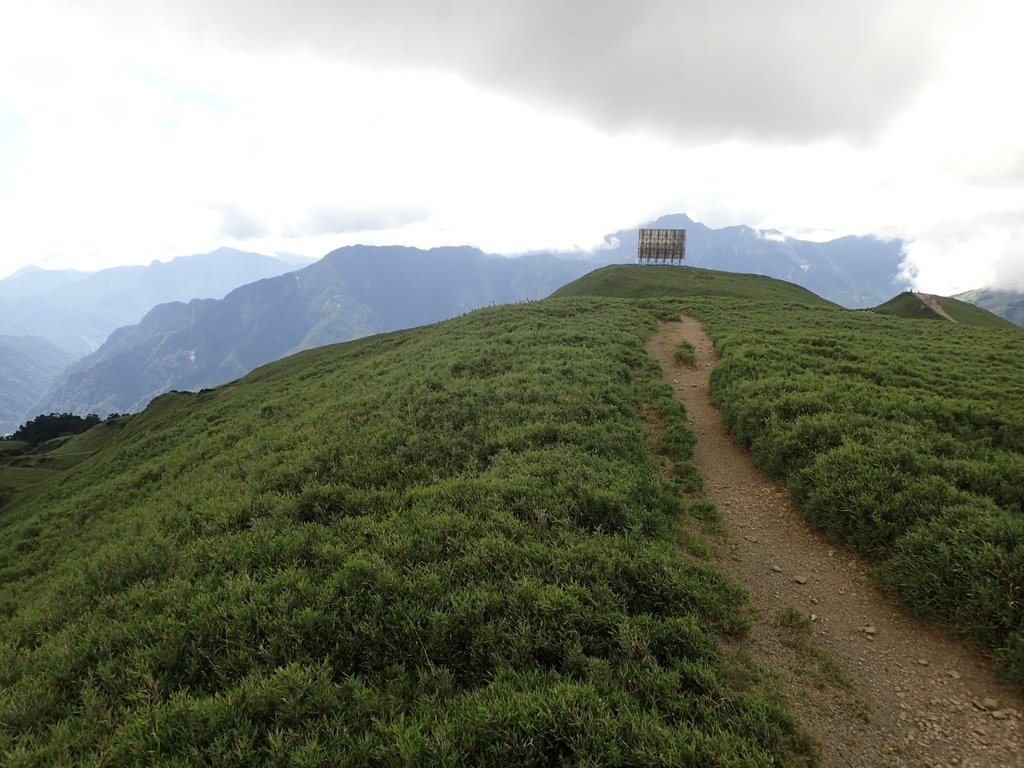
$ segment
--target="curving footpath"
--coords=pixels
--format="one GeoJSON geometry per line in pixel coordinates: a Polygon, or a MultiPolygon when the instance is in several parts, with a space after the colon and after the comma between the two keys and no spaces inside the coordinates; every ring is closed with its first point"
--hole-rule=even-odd
{"type": "Polygon", "coordinates": [[[759,663],[780,673],[794,708],[819,742],[824,765],[842,768],[874,766],[1024,768],[1024,700],[1014,688],[998,683],[982,657],[931,628],[907,617],[874,587],[868,566],[851,554],[812,530],[794,506],[788,492],[755,467],[748,453],[728,435],[722,416],[709,397],[709,378],[718,357],[700,322],[684,317],[680,322],[664,323],[647,346],[688,411],[688,420],[697,437],[695,461],[704,476],[706,493],[719,507],[727,533],[720,547],[720,565],[750,589],[757,617],[753,631],[743,646],[759,663]],[[672,351],[685,339],[695,347],[695,365],[681,365],[672,358],[672,351]]]}

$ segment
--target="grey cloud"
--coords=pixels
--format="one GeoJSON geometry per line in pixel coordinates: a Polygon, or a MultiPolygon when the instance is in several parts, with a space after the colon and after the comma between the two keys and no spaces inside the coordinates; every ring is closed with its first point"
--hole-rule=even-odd
{"type": "Polygon", "coordinates": [[[235,203],[211,203],[208,207],[220,213],[222,220],[219,232],[223,236],[237,240],[242,240],[262,237],[269,234],[269,230],[262,220],[247,212],[235,203]]]}
{"type": "Polygon", "coordinates": [[[473,84],[584,118],[609,131],[648,129],[675,137],[705,140],[744,138],[783,142],[845,137],[868,141],[927,83],[945,36],[952,29],[953,2],[917,0],[633,0],[598,2],[579,0],[311,0],[92,0],[93,6],[106,8],[125,18],[178,29],[209,44],[241,46],[256,51],[298,47],[330,55],[340,60],[396,69],[426,69],[455,72],[473,84]]]}
{"type": "Polygon", "coordinates": [[[1006,290],[1024,291],[1024,217],[1018,220],[1019,228],[1010,238],[1005,251],[999,256],[994,265],[994,271],[993,287],[1006,290]]]}
{"type": "Polygon", "coordinates": [[[286,237],[299,237],[363,232],[379,230],[395,229],[410,224],[426,220],[430,214],[427,210],[416,208],[356,208],[334,205],[325,205],[316,207],[308,211],[303,219],[286,226],[282,234],[286,237]]]}

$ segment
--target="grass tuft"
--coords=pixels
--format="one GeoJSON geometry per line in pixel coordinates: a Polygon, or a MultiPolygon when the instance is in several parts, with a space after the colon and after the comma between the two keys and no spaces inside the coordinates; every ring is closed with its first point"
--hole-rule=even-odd
{"type": "Polygon", "coordinates": [[[673,358],[681,364],[693,366],[695,363],[695,350],[692,344],[687,341],[682,341],[673,352],[673,358]]]}

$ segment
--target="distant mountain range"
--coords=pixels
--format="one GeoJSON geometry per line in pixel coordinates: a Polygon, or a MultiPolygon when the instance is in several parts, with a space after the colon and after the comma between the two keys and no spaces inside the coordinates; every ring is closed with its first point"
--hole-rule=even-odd
{"type": "Polygon", "coordinates": [[[24,417],[38,398],[42,396],[50,384],[75,357],[68,352],[54,345],[45,339],[38,337],[0,335],[0,436],[12,432],[25,421],[24,417]]]}
{"type": "Polygon", "coordinates": [[[1007,290],[977,289],[955,295],[954,298],[971,303],[1003,317],[1019,326],[1024,327],[1024,292],[1007,290]]]}
{"type": "MultiPolygon", "coordinates": [[[[636,258],[637,229],[607,235],[603,246],[586,253],[543,253],[513,258],[488,255],[470,247],[449,247],[425,251],[413,248],[357,246],[342,248],[300,270],[246,284],[221,298],[171,302],[156,306],[137,323],[117,329],[97,350],[71,366],[25,414],[25,418],[52,411],[101,414],[140,410],[156,395],[171,390],[194,390],[230,381],[260,365],[309,347],[437,321],[486,305],[536,299],[604,264],[633,262],[636,258]]],[[[910,287],[901,274],[903,242],[869,237],[846,237],[823,243],[799,240],[742,226],[713,230],[679,213],[644,226],[687,228],[687,264],[732,272],[760,274],[792,282],[843,306],[858,308],[876,306],[910,287]]]]}
{"type": "Polygon", "coordinates": [[[197,300],[163,304],[150,311],[139,324],[118,329],[98,350],[72,365],[32,409],[36,413],[61,412],[120,412],[141,410],[154,396],[172,389],[193,390],[225,383],[263,364],[304,349],[381,332],[427,324],[493,303],[509,303],[541,298],[592,269],[592,263],[540,255],[511,258],[488,255],[469,247],[440,248],[427,251],[412,248],[355,246],[336,250],[307,268],[240,287],[221,300],[197,300]]]}
{"type": "MultiPolygon", "coordinates": [[[[687,230],[685,262],[691,266],[742,273],[759,274],[792,282],[840,305],[852,308],[865,308],[874,306],[909,288],[911,284],[900,274],[905,242],[866,236],[848,236],[826,242],[816,242],[784,237],[778,233],[741,226],[713,229],[694,221],[683,213],[660,218],[648,226],[663,228],[683,228],[687,230]]],[[[606,247],[594,252],[593,257],[599,263],[622,263],[636,260],[638,229],[630,229],[606,236],[606,247]]]]}
{"type": "Polygon", "coordinates": [[[137,322],[156,304],[200,298],[219,298],[238,286],[305,266],[312,261],[301,257],[280,258],[223,248],[207,254],[179,257],[167,262],[154,261],[147,266],[123,266],[92,272],[27,268],[0,281],[0,334],[40,336],[78,357],[94,350],[118,327],[137,322]]]}

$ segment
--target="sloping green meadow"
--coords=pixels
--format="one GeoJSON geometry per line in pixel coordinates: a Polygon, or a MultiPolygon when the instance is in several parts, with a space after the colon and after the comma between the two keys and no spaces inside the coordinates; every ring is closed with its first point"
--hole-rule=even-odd
{"type": "Polygon", "coordinates": [[[168,394],[106,434],[94,454],[0,508],[0,761],[5,765],[651,765],[765,766],[812,764],[812,749],[761,673],[719,641],[745,632],[744,593],[710,566],[680,552],[678,523],[690,504],[706,517],[707,502],[685,500],[672,477],[689,478],[683,413],[642,347],[654,318],[625,301],[568,299],[483,310],[443,324],[310,351],[258,370],[239,382],[198,394],[168,394]],[[659,457],[649,448],[651,428],[663,437],[659,457]]]}
{"type": "Polygon", "coordinates": [[[886,317],[871,313],[725,299],[680,301],[675,308],[701,318],[724,358],[712,379],[713,392],[734,435],[748,446],[761,467],[790,486],[812,523],[879,563],[882,582],[914,613],[932,618],[974,639],[998,658],[1009,677],[1024,683],[1024,335],[1019,329],[971,328],[949,323],[886,317]]]}
{"type": "Polygon", "coordinates": [[[620,298],[649,299],[660,297],[702,296],[731,297],[757,301],[773,301],[834,308],[838,306],[795,284],[761,275],[742,274],[684,266],[625,265],[615,264],[596,270],[554,292],[554,297],[590,297],[599,296],[620,298]]]}
{"type": "MultiPolygon", "coordinates": [[[[650,297],[640,301],[666,315],[685,313],[701,318],[724,359],[712,378],[713,393],[734,435],[748,447],[761,468],[789,485],[807,516],[817,526],[878,563],[882,583],[915,614],[928,617],[973,640],[997,658],[1008,677],[1024,684],[1024,335],[1019,328],[953,300],[939,300],[962,324],[946,322],[928,310],[925,320],[844,309],[806,298],[797,287],[760,277],[674,267],[620,266],[597,271],[559,290],[559,295],[650,297]]],[[[912,317],[925,307],[917,297],[904,293],[887,303],[888,311],[912,317]]]]}
{"type": "MultiPolygon", "coordinates": [[[[1018,328],[1012,322],[979,307],[953,298],[935,296],[935,300],[943,310],[956,322],[968,326],[1013,330],[1018,328]]],[[[943,322],[950,322],[929,307],[917,296],[910,292],[904,292],[872,310],[877,313],[915,319],[926,319],[943,322]]]]}

